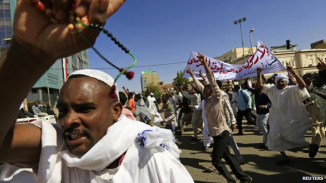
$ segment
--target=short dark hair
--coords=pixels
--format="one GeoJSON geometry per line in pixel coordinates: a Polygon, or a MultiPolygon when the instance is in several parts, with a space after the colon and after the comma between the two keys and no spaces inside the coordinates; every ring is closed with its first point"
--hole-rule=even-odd
{"type": "Polygon", "coordinates": [[[206,84],[205,83],[204,88],[209,88],[212,92],[213,90],[211,84],[206,84]]]}
{"type": "Polygon", "coordinates": [[[267,80],[267,84],[275,84],[275,79],[276,78],[272,77],[268,79],[267,80]]]}
{"type": "Polygon", "coordinates": [[[162,98],[169,99],[169,95],[168,94],[164,94],[163,93],[162,98]]]}
{"type": "Polygon", "coordinates": [[[119,96],[120,102],[123,104],[121,105],[125,105],[126,101],[127,101],[127,97],[123,92],[119,92],[119,96]]]}
{"type": "Polygon", "coordinates": [[[131,99],[132,98],[134,94],[131,92],[129,92],[128,95],[128,99],[131,99]]]}
{"type": "Polygon", "coordinates": [[[302,78],[307,78],[305,77],[309,78],[312,78],[314,76],[310,73],[305,73],[307,74],[304,74],[302,78]]]}
{"type": "Polygon", "coordinates": [[[222,82],[220,80],[216,80],[216,82],[220,89],[221,87],[222,89],[222,82]]]}
{"type": "MultiPolygon", "coordinates": [[[[136,94],[134,98],[137,100],[141,99],[141,95],[140,94],[136,94]]],[[[131,92],[130,91],[130,93],[131,93],[131,92]]]]}

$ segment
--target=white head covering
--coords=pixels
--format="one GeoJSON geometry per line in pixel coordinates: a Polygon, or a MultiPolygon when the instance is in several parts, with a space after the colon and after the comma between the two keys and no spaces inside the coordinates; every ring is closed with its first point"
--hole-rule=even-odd
{"type": "Polygon", "coordinates": [[[286,81],[288,84],[289,82],[288,76],[287,76],[283,74],[278,74],[275,78],[275,83],[276,83],[280,80],[286,81]]]}
{"type": "MultiPolygon", "coordinates": [[[[76,75],[82,75],[97,79],[97,80],[101,81],[105,83],[111,87],[114,83],[114,79],[111,76],[104,72],[98,70],[88,69],[84,69],[80,70],[77,70],[70,74],[68,80],[71,76],[76,75]]],[[[119,101],[119,92],[117,84],[115,83],[116,88],[115,92],[119,101]]]]}

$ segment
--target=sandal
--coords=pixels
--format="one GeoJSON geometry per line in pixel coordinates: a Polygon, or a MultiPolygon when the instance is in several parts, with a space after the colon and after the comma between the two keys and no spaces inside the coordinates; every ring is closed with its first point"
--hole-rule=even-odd
{"type": "Polygon", "coordinates": [[[205,167],[205,169],[206,171],[213,172],[216,170],[214,166],[213,165],[209,165],[211,166],[205,167]]]}

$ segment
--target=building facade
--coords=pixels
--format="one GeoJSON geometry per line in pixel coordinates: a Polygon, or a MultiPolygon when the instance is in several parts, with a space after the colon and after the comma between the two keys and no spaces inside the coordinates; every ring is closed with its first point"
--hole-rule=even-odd
{"type": "Polygon", "coordinates": [[[0,0],[0,58],[1,56],[1,55],[9,45],[11,41],[13,32],[12,31],[13,17],[16,6],[16,0],[0,0]]]}
{"type": "MultiPolygon", "coordinates": [[[[227,63],[239,64],[241,64],[236,62],[241,62],[241,58],[242,59],[244,64],[243,49],[241,48],[236,48],[227,52],[220,56],[216,57],[215,58],[215,59],[220,60],[227,63]]],[[[249,48],[245,47],[244,50],[244,52],[245,58],[251,56],[253,50],[253,54],[256,51],[256,47],[252,47],[252,51],[251,48],[249,48]]]]}
{"type": "Polygon", "coordinates": [[[324,39],[313,43],[311,43],[311,49],[326,49],[326,39],[324,39]]]}
{"type": "Polygon", "coordinates": [[[143,92],[147,90],[147,86],[151,83],[153,83],[155,85],[159,85],[159,77],[157,72],[155,71],[142,71],[141,80],[141,87],[143,92]]]}
{"type": "Polygon", "coordinates": [[[89,65],[88,50],[83,51],[71,56],[57,60],[50,68],[35,84],[30,92],[28,93],[27,100],[29,103],[33,102],[37,100],[47,103],[52,106],[55,102],[60,93],[60,89],[66,80],[69,74],[77,70],[84,69],[88,69],[89,65]]]}

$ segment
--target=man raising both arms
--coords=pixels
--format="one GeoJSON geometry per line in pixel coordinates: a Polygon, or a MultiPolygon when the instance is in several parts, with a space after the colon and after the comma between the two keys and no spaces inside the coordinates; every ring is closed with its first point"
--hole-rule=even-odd
{"type": "Polygon", "coordinates": [[[287,67],[288,72],[290,72],[294,76],[298,83],[298,85],[288,86],[289,81],[287,76],[279,74],[275,79],[275,85],[263,85],[261,78],[261,73],[262,69],[260,68],[257,69],[257,84],[256,89],[262,89],[263,93],[267,94],[267,95],[271,101],[272,105],[269,117],[269,123],[270,129],[266,145],[270,150],[277,151],[281,153],[282,158],[275,163],[281,165],[291,162],[285,153],[285,149],[286,150],[297,147],[308,147],[309,143],[305,140],[304,135],[311,125],[311,121],[303,104],[303,100],[307,99],[310,95],[306,89],[306,86],[302,78],[295,73],[292,67],[287,67]]]}

